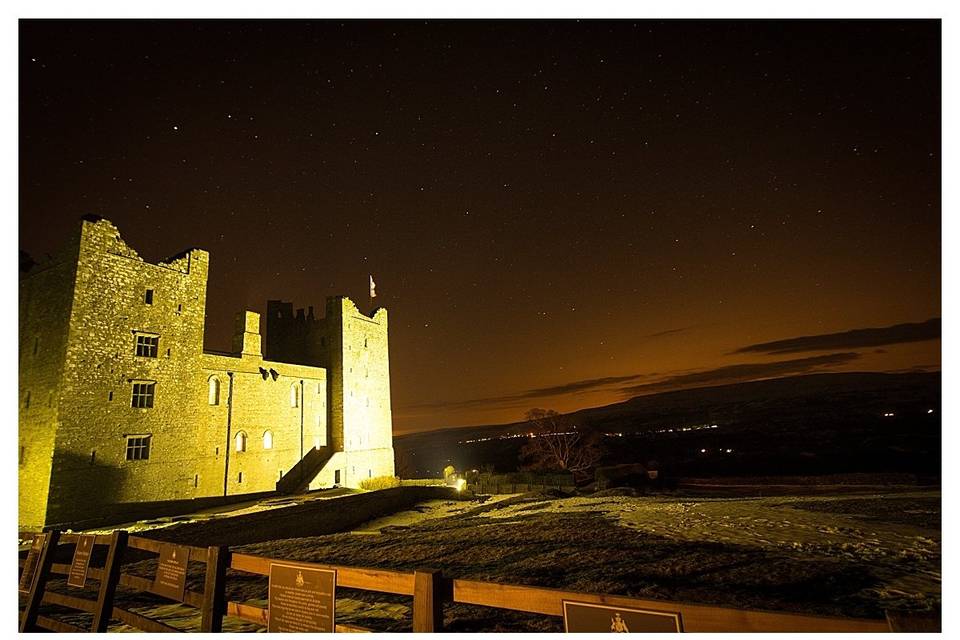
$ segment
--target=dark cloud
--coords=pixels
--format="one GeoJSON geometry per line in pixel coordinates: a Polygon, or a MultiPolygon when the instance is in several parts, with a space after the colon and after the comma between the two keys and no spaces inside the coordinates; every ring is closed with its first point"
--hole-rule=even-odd
{"type": "Polygon", "coordinates": [[[498,408],[528,405],[531,400],[577,393],[587,393],[620,386],[619,391],[624,397],[693,386],[707,386],[808,372],[816,369],[844,364],[860,358],[860,354],[849,352],[765,363],[731,365],[710,370],[676,372],[651,382],[622,386],[625,384],[658,377],[657,373],[614,376],[581,380],[558,385],[528,390],[519,393],[449,402],[428,403],[403,407],[405,411],[416,409],[458,409],[483,407],[498,408]]]}
{"type": "Polygon", "coordinates": [[[631,396],[678,389],[695,386],[711,386],[736,382],[778,377],[809,372],[816,369],[846,364],[860,358],[859,354],[852,352],[843,352],[805,358],[786,360],[764,363],[736,364],[702,371],[673,375],[654,382],[623,387],[620,392],[625,396],[631,396]]]}
{"type": "Polygon", "coordinates": [[[649,339],[667,336],[688,331],[696,327],[696,325],[692,325],[692,326],[676,328],[662,331],[646,335],[641,339],[649,339]]]}
{"type": "Polygon", "coordinates": [[[468,408],[486,405],[495,406],[509,406],[522,404],[526,401],[535,399],[575,393],[587,393],[611,386],[651,377],[657,374],[631,374],[622,376],[613,376],[575,381],[558,385],[528,390],[514,394],[450,402],[443,402],[412,405],[408,409],[421,408],[468,408]]]}
{"type": "Polygon", "coordinates": [[[811,351],[860,348],[939,339],[941,335],[941,318],[933,318],[921,323],[906,323],[886,327],[857,329],[838,333],[804,336],[750,345],[738,349],[733,353],[752,353],[781,354],[811,351]]]}

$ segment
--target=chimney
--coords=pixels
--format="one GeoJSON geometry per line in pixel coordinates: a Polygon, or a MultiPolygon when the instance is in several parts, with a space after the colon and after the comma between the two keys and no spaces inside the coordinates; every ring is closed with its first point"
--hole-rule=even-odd
{"type": "Polygon", "coordinates": [[[237,313],[236,319],[235,330],[233,341],[233,352],[246,356],[262,357],[261,344],[261,337],[259,332],[260,322],[260,314],[250,311],[237,313]]]}

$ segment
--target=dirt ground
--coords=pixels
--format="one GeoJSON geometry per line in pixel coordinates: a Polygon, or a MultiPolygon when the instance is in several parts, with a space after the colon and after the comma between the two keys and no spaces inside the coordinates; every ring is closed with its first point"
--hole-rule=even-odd
{"type": "MultiPolygon", "coordinates": [[[[236,550],[271,557],[336,564],[411,570],[421,568],[441,569],[446,576],[747,608],[882,618],[884,609],[939,609],[941,584],[940,491],[924,490],[886,494],[780,496],[756,498],[633,497],[614,490],[593,497],[534,494],[495,497],[467,502],[436,500],[365,524],[351,532],[249,545],[236,550]]],[[[384,631],[409,631],[412,599],[340,589],[337,604],[337,621],[384,631]]],[[[445,625],[451,631],[563,631],[560,619],[459,605],[447,605],[445,625]]],[[[117,599],[177,627],[196,628],[198,616],[186,606],[158,605],[149,595],[121,596],[117,599]]],[[[266,578],[228,572],[228,599],[265,606],[266,578]]],[[[228,617],[225,628],[236,631],[258,631],[258,626],[228,617]]],[[[152,577],[153,562],[134,564],[124,570],[152,577]]],[[[201,566],[197,565],[188,586],[202,590],[201,566]]]]}

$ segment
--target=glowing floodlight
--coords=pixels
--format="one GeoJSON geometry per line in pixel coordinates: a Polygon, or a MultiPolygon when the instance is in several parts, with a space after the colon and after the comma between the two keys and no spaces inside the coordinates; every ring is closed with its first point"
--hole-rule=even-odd
{"type": "Polygon", "coordinates": [[[466,486],[466,480],[462,478],[461,478],[456,481],[456,485],[455,485],[458,492],[462,491],[466,486]]]}

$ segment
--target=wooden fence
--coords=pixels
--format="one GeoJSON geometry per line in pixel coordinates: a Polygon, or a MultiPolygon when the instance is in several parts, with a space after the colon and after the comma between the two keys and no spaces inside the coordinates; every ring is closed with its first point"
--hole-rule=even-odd
{"type": "MultiPolygon", "coordinates": [[[[437,570],[399,571],[306,563],[232,552],[226,547],[188,547],[190,561],[206,564],[203,592],[185,589],[180,599],[158,591],[153,580],[121,572],[122,560],[127,549],[159,554],[170,544],[117,532],[96,536],[95,543],[107,547],[103,565],[89,568],[87,576],[98,583],[96,601],[49,589],[51,575],[70,575],[71,564],[54,563],[58,546],[76,544],[81,536],[48,532],[42,546],[34,552],[33,575],[29,583],[20,617],[20,632],[40,630],[64,632],[105,631],[111,618],[146,632],[182,631],[159,621],[113,605],[117,586],[157,595],[201,610],[200,632],[221,632],[224,614],[267,627],[269,620],[269,608],[226,600],[227,569],[268,577],[272,562],[287,562],[308,568],[336,570],[336,587],[412,597],[412,632],[435,632],[443,629],[443,608],[446,603],[473,605],[558,617],[564,616],[564,601],[659,611],[679,614],[685,632],[847,632],[940,631],[940,619],[892,612],[884,619],[857,619],[750,610],[535,587],[446,578],[437,570]],[[59,606],[92,614],[92,623],[86,629],[39,613],[42,604],[59,606]]],[[[337,632],[364,632],[370,630],[351,625],[335,624],[337,632]]]]}

